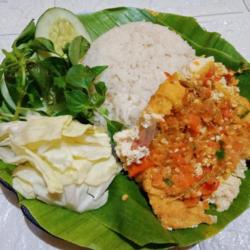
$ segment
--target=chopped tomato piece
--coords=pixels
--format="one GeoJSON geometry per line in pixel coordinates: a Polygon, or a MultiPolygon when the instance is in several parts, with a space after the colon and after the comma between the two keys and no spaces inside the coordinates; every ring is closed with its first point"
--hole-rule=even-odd
{"type": "Polygon", "coordinates": [[[192,135],[195,136],[199,134],[201,125],[201,119],[198,115],[192,114],[190,114],[189,117],[188,122],[188,126],[192,135]]]}
{"type": "Polygon", "coordinates": [[[209,183],[211,182],[205,182],[202,186],[202,193],[205,195],[209,195],[216,191],[219,186],[220,182],[218,180],[214,180],[216,181],[209,183]]]}
{"type": "Polygon", "coordinates": [[[208,79],[212,77],[215,73],[215,67],[211,67],[208,71],[205,76],[205,79],[208,79]]]}
{"type": "Polygon", "coordinates": [[[214,80],[217,81],[221,80],[222,76],[216,76],[215,75],[214,80]]]}
{"type": "Polygon", "coordinates": [[[174,174],[172,177],[173,183],[177,186],[183,190],[185,190],[189,188],[195,183],[195,179],[193,175],[190,173],[186,173],[180,172],[182,173],[174,174]]]}
{"type": "Polygon", "coordinates": [[[141,173],[147,169],[151,167],[152,167],[153,163],[149,158],[150,157],[144,157],[141,162],[140,164],[136,164],[136,163],[133,164],[128,167],[128,172],[130,177],[134,177],[141,173]]]}
{"type": "Polygon", "coordinates": [[[212,171],[212,167],[206,166],[204,166],[203,169],[203,173],[206,174],[211,172],[212,171]]]}

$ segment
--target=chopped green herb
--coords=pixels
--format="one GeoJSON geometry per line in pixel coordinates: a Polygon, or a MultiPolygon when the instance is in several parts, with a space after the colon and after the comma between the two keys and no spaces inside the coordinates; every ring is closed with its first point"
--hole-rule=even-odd
{"type": "Polygon", "coordinates": [[[216,153],[216,156],[218,160],[220,160],[224,159],[225,155],[225,153],[223,149],[220,150],[219,149],[216,153]]]}
{"type": "Polygon", "coordinates": [[[173,185],[173,181],[169,178],[167,178],[163,181],[169,186],[172,186],[173,185]]]}
{"type": "Polygon", "coordinates": [[[224,159],[225,155],[224,148],[224,143],[225,145],[224,141],[220,140],[219,142],[220,148],[217,152],[216,150],[216,157],[219,161],[220,160],[224,159]]]}

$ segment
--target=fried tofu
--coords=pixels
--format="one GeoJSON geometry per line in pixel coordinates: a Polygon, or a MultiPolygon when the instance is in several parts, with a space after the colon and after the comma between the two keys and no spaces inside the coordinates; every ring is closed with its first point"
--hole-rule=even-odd
{"type": "Polygon", "coordinates": [[[161,84],[156,92],[151,98],[147,107],[146,112],[147,113],[154,113],[163,115],[167,115],[170,114],[172,108],[175,107],[180,107],[182,104],[182,100],[185,94],[185,87],[184,87],[180,84],[178,74],[175,74],[161,84]]]}
{"type": "Polygon", "coordinates": [[[208,208],[208,204],[203,202],[198,202],[195,206],[191,207],[186,206],[186,205],[183,201],[175,199],[169,199],[162,189],[157,189],[152,185],[152,181],[157,173],[152,169],[148,169],[138,177],[137,181],[140,181],[143,188],[147,193],[149,198],[149,201],[152,207],[154,212],[160,221],[164,228],[170,229],[171,228],[177,229],[182,228],[191,228],[198,224],[203,223],[211,224],[216,221],[216,217],[206,214],[204,210],[208,208]]]}
{"type": "Polygon", "coordinates": [[[176,229],[187,228],[192,228],[201,223],[213,224],[216,220],[216,218],[210,215],[209,215],[204,212],[207,207],[203,202],[199,202],[196,206],[192,207],[187,207],[183,201],[178,200],[168,201],[157,196],[153,195],[149,195],[150,204],[153,208],[154,212],[159,219],[163,227],[168,229],[172,228],[176,229]]]}

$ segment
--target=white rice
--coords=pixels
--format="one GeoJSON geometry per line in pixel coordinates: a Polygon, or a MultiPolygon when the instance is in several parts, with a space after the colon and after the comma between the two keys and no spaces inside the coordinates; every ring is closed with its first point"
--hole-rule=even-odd
{"type": "Polygon", "coordinates": [[[84,63],[90,66],[103,65],[108,65],[109,67],[101,76],[99,80],[103,81],[107,84],[108,90],[108,95],[105,104],[109,111],[112,118],[120,121],[128,125],[135,125],[138,118],[141,112],[146,106],[152,94],[156,91],[159,84],[163,82],[165,78],[164,72],[173,73],[181,70],[183,66],[187,65],[195,56],[194,50],[178,35],[174,32],[163,26],[146,22],[134,22],[118,27],[112,29],[93,42],[85,58],[84,63]]]}

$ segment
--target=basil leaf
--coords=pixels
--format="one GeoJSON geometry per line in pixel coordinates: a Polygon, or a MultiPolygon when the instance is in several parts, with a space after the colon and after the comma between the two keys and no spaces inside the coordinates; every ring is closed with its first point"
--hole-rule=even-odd
{"type": "Polygon", "coordinates": [[[68,55],[71,63],[74,65],[79,63],[79,62],[84,56],[88,50],[90,46],[89,42],[83,37],[82,36],[78,36],[73,39],[73,40],[69,45],[68,51],[68,55]]]}
{"type": "Polygon", "coordinates": [[[98,110],[98,113],[104,117],[106,117],[110,114],[109,113],[108,109],[104,107],[100,107],[98,110]]]}
{"type": "Polygon", "coordinates": [[[93,74],[91,69],[82,65],[78,64],[79,65],[73,65],[69,70],[66,75],[66,82],[73,87],[88,89],[94,79],[94,74],[93,74]]]}
{"type": "Polygon", "coordinates": [[[124,127],[125,126],[121,123],[117,121],[106,119],[107,125],[107,129],[110,137],[113,138],[113,135],[118,132],[122,130],[124,127]]]}
{"type": "Polygon", "coordinates": [[[95,78],[99,75],[107,68],[109,67],[107,66],[94,66],[96,67],[92,67],[91,70],[94,75],[94,79],[95,78]]]}
{"type": "Polygon", "coordinates": [[[32,43],[32,48],[37,51],[45,51],[49,52],[56,53],[55,50],[53,43],[48,39],[41,37],[37,38],[35,38],[32,43]]]}
{"type": "Polygon", "coordinates": [[[220,160],[224,159],[225,155],[225,153],[223,149],[219,150],[216,152],[216,157],[219,161],[220,160]]]}
{"type": "Polygon", "coordinates": [[[88,95],[78,90],[74,90],[70,91],[65,91],[66,104],[69,111],[73,114],[77,114],[81,112],[85,109],[88,109],[91,105],[88,95]]]}
{"type": "Polygon", "coordinates": [[[65,61],[65,59],[58,57],[47,57],[49,58],[45,58],[41,63],[43,66],[43,67],[47,69],[50,73],[51,74],[55,76],[64,76],[67,72],[68,68],[67,61],[65,61]]]}
{"type": "Polygon", "coordinates": [[[30,22],[24,29],[21,33],[16,39],[12,45],[12,48],[17,47],[21,44],[25,43],[34,38],[35,32],[35,25],[34,20],[31,20],[30,22]]]}
{"type": "Polygon", "coordinates": [[[93,105],[94,106],[98,108],[99,107],[103,104],[105,100],[105,96],[101,95],[97,93],[95,93],[91,95],[91,102],[93,105]]]}
{"type": "Polygon", "coordinates": [[[33,108],[37,109],[44,108],[43,105],[42,100],[41,100],[39,91],[37,90],[34,84],[30,84],[28,87],[27,91],[28,101],[29,105],[33,108]]]}
{"type": "Polygon", "coordinates": [[[173,185],[173,181],[169,178],[167,178],[163,181],[169,186],[172,186],[173,185]]]}
{"type": "Polygon", "coordinates": [[[104,82],[99,82],[95,84],[95,88],[97,93],[101,95],[105,96],[107,91],[107,88],[104,82]]]}
{"type": "Polygon", "coordinates": [[[32,67],[29,68],[29,71],[40,91],[42,95],[43,96],[47,96],[49,91],[50,86],[51,78],[49,74],[49,71],[40,64],[39,63],[37,64],[33,64],[32,67]]]}
{"type": "Polygon", "coordinates": [[[65,89],[66,87],[66,83],[65,78],[64,76],[60,76],[58,77],[54,77],[53,82],[54,86],[55,86],[61,89],[65,89]]]}

